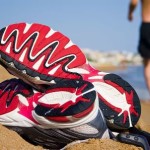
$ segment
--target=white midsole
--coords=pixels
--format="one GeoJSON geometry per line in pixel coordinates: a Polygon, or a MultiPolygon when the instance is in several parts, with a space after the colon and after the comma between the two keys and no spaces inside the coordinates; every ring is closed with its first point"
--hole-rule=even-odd
{"type": "Polygon", "coordinates": [[[8,126],[14,126],[27,127],[31,127],[35,126],[48,129],[51,128],[70,128],[82,125],[91,121],[97,116],[99,108],[99,100],[97,95],[94,103],[94,107],[92,111],[86,116],[77,120],[73,119],[75,120],[74,122],[64,123],[56,122],[49,120],[44,117],[37,115],[33,110],[32,113],[33,118],[38,122],[36,123],[19,113],[19,108],[17,108],[14,110],[8,113],[1,115],[0,116],[0,124],[8,126]]]}
{"type": "Polygon", "coordinates": [[[19,108],[16,108],[16,109],[8,113],[1,115],[0,116],[0,124],[10,126],[14,126],[31,127],[36,125],[35,123],[26,117],[18,113],[20,111],[19,108]]]}

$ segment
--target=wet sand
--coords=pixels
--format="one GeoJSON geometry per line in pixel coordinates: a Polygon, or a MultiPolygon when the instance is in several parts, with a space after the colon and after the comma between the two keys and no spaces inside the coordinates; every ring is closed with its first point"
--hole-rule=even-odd
{"type": "MultiPolygon", "coordinates": [[[[44,148],[40,147],[34,146],[30,144],[21,138],[17,133],[6,128],[1,125],[0,126],[0,149],[3,150],[41,150],[44,148]]],[[[66,149],[71,150],[126,150],[124,149],[131,150],[139,150],[143,148],[136,147],[132,145],[125,144],[108,139],[92,139],[85,143],[83,143],[77,144],[66,149]]],[[[142,114],[137,126],[142,129],[146,131],[150,132],[150,116],[149,118],[150,110],[150,102],[146,102],[142,101],[142,114]]],[[[0,66],[0,82],[2,82],[2,81],[13,77],[14,76],[10,76],[7,71],[0,66]]]]}

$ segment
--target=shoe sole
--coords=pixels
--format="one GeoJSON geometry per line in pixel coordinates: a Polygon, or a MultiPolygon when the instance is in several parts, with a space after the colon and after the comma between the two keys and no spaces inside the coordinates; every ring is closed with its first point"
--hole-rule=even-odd
{"type": "MultiPolygon", "coordinates": [[[[115,98],[111,100],[113,101],[108,101],[108,99],[104,99],[104,97],[103,96],[99,94],[99,99],[100,107],[107,121],[109,127],[113,129],[127,129],[134,126],[138,121],[140,117],[141,113],[141,106],[139,98],[137,94],[133,88],[127,81],[123,80],[120,76],[113,74],[108,74],[103,77],[105,83],[111,85],[120,92],[121,95],[122,93],[122,99],[117,99],[115,98]],[[116,99],[116,103],[115,101],[116,99]],[[122,100],[123,99],[125,100],[122,100]]],[[[110,91],[108,91],[108,95],[110,91]]]]}
{"type": "Polygon", "coordinates": [[[13,68],[17,71],[28,76],[33,79],[36,79],[39,83],[43,81],[50,83],[57,83],[60,81],[67,79],[73,79],[77,80],[81,78],[79,74],[69,71],[75,67],[83,65],[87,61],[84,55],[78,47],[71,42],[71,40],[59,32],[55,31],[49,27],[41,24],[34,24],[20,23],[18,24],[12,24],[0,30],[0,61],[4,67],[13,68]]]}

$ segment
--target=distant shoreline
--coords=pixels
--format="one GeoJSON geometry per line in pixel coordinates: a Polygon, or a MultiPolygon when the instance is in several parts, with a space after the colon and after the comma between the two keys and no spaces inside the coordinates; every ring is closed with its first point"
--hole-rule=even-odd
{"type": "Polygon", "coordinates": [[[118,66],[111,64],[100,64],[96,63],[98,64],[94,63],[96,64],[91,64],[93,67],[101,71],[111,71],[122,70],[127,69],[128,65],[116,65],[118,66]]]}
{"type": "Polygon", "coordinates": [[[111,63],[107,64],[103,64],[90,62],[90,66],[91,65],[95,68],[101,71],[109,71],[107,72],[112,71],[121,70],[128,69],[126,68],[133,66],[131,67],[142,66],[142,64],[122,64],[118,65],[110,64],[111,63]]]}

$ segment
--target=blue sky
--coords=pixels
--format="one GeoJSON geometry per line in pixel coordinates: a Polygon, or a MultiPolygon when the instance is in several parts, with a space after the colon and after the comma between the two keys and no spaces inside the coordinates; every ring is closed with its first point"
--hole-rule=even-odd
{"type": "Polygon", "coordinates": [[[53,29],[61,32],[67,36],[76,44],[81,48],[89,48],[93,50],[101,50],[105,51],[116,50],[123,50],[137,52],[138,34],[140,23],[140,6],[138,6],[134,14],[134,19],[132,23],[127,20],[127,15],[129,0],[73,0],[26,0],[1,0],[0,18],[1,18],[0,24],[0,28],[4,27],[10,24],[18,22],[39,23],[47,25],[53,28],[53,29]]]}

